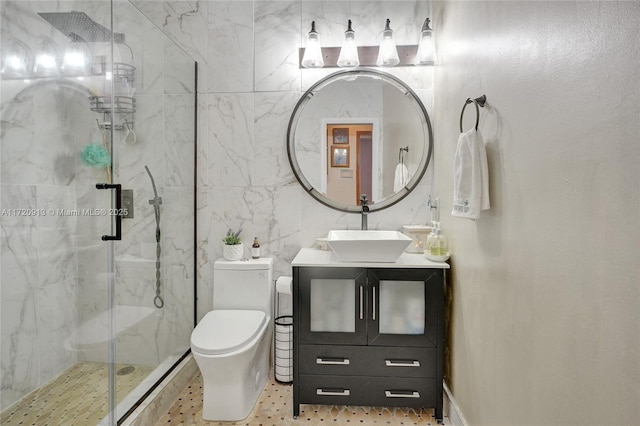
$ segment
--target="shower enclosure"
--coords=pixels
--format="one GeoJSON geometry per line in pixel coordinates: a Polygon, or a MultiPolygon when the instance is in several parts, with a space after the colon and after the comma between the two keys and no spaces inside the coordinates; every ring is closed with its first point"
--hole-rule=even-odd
{"type": "Polygon", "coordinates": [[[129,1],[57,1],[1,0],[0,145],[0,424],[115,424],[123,420],[164,375],[187,354],[195,317],[195,138],[197,65],[129,1]]]}

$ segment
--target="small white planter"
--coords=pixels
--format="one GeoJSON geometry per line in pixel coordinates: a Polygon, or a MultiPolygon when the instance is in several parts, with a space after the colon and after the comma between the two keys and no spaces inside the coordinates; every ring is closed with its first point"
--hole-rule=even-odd
{"type": "Polygon", "coordinates": [[[227,260],[233,261],[242,259],[244,251],[243,243],[234,245],[230,245],[224,244],[223,247],[223,257],[227,260]]]}

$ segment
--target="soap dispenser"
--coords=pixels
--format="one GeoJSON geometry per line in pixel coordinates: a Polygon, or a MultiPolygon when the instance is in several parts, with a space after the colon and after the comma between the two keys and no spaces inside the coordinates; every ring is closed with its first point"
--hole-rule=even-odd
{"type": "Polygon", "coordinates": [[[437,230],[436,223],[438,222],[432,221],[431,222],[431,231],[428,235],[426,240],[426,244],[424,252],[427,254],[431,254],[432,247],[437,244],[437,230]]]}
{"type": "Polygon", "coordinates": [[[438,222],[436,231],[437,241],[437,248],[436,253],[432,252],[433,255],[438,256],[446,256],[448,252],[448,242],[447,237],[443,233],[438,222]]]}
{"type": "Polygon", "coordinates": [[[442,257],[447,256],[448,252],[448,241],[446,236],[442,232],[439,222],[434,222],[433,225],[432,232],[429,236],[427,240],[427,248],[428,252],[431,257],[442,257]]]}

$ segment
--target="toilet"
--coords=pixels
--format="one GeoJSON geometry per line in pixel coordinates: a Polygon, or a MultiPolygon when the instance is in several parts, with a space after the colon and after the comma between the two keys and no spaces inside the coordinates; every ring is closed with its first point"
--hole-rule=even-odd
{"type": "Polygon", "coordinates": [[[194,329],[191,336],[191,349],[203,379],[203,420],[235,421],[244,419],[249,415],[268,379],[270,350],[273,328],[274,283],[272,277],[273,260],[269,258],[231,261],[221,259],[214,262],[213,303],[213,310],[207,313],[194,329]]]}

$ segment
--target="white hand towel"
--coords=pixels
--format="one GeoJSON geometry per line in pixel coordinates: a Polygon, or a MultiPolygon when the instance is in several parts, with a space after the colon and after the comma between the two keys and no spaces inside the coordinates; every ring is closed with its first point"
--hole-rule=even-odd
{"type": "Polygon", "coordinates": [[[486,151],[482,137],[479,131],[472,129],[460,135],[454,160],[454,188],[452,216],[477,220],[480,216],[480,211],[490,209],[488,179],[488,169],[486,151]]]}
{"type": "Polygon", "coordinates": [[[403,163],[399,163],[396,168],[395,172],[394,185],[394,192],[397,192],[406,186],[409,180],[409,172],[407,168],[403,163]]]}

